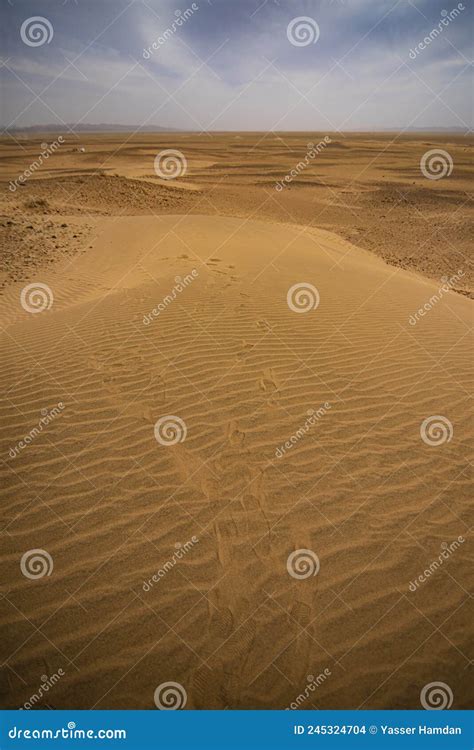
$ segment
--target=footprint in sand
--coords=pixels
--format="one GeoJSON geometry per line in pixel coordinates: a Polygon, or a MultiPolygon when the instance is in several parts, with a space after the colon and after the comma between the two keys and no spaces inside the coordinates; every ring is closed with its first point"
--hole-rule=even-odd
{"type": "Polygon", "coordinates": [[[212,271],[214,268],[219,261],[219,259],[215,259],[211,258],[206,261],[206,265],[210,267],[212,271]]]}
{"type": "Polygon", "coordinates": [[[227,275],[228,271],[216,267],[217,264],[222,262],[220,258],[211,258],[206,261],[206,264],[209,266],[210,270],[216,273],[223,275],[227,275]]]}
{"type": "Polygon", "coordinates": [[[224,685],[220,684],[219,680],[216,676],[216,672],[205,666],[197,667],[191,679],[191,689],[190,694],[192,695],[193,707],[199,709],[222,709],[227,705],[228,700],[225,694],[225,690],[224,685]]]}
{"type": "MultiPolygon", "coordinates": [[[[252,647],[256,638],[257,630],[254,620],[250,619],[240,624],[240,627],[236,628],[233,635],[228,640],[225,647],[224,668],[230,672],[235,682],[234,690],[230,693],[235,694],[235,690],[239,691],[242,681],[242,676],[245,672],[249,660],[256,666],[259,656],[253,651],[252,647]]],[[[254,668],[248,671],[254,673],[254,668]]]]}
{"type": "Polygon", "coordinates": [[[275,393],[278,389],[278,385],[272,368],[267,368],[269,369],[264,370],[263,374],[259,382],[259,386],[262,391],[266,393],[275,393]]]}
{"type": "Polygon", "coordinates": [[[242,340],[241,343],[241,349],[237,356],[238,359],[241,359],[251,352],[254,347],[254,345],[249,342],[242,340]]]}
{"type": "Polygon", "coordinates": [[[215,603],[211,616],[210,630],[216,638],[217,640],[221,638],[226,639],[231,635],[234,629],[234,616],[230,608],[231,607],[218,607],[215,603]]]}
{"type": "Polygon", "coordinates": [[[168,452],[168,456],[174,467],[179,479],[179,484],[184,484],[192,477],[193,487],[199,491],[209,500],[219,496],[219,484],[217,472],[210,467],[212,465],[203,463],[198,456],[193,453],[182,444],[176,444],[168,452]]]}
{"type": "Polygon", "coordinates": [[[258,320],[256,323],[257,327],[265,331],[272,331],[272,326],[266,320],[262,319],[263,320],[258,320]]]}
{"type": "Polygon", "coordinates": [[[232,420],[229,424],[227,428],[227,437],[229,441],[232,445],[243,445],[246,435],[246,433],[238,429],[236,421],[232,420]]]}
{"type": "Polygon", "coordinates": [[[298,600],[293,603],[290,610],[292,618],[297,622],[303,627],[306,627],[311,621],[311,607],[307,603],[300,600],[298,600]]]}

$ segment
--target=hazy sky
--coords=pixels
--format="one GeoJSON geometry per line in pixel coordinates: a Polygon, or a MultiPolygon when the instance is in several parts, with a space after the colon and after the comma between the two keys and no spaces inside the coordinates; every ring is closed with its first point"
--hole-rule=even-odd
{"type": "Polygon", "coordinates": [[[186,0],[1,0],[2,65],[0,69],[0,120],[2,128],[51,123],[96,123],[149,124],[197,130],[338,130],[419,127],[423,126],[472,128],[472,79],[468,63],[472,57],[472,1],[464,0],[458,17],[445,16],[459,5],[452,0],[244,0],[197,0],[187,20],[173,29],[171,24],[193,4],[186,0]],[[294,18],[308,16],[309,44],[296,45],[290,41],[305,42],[304,30],[296,25],[293,38],[287,27],[294,18]],[[39,36],[28,37],[31,16],[45,17],[39,36]],[[439,29],[425,49],[415,49],[434,28],[439,29]],[[167,27],[171,29],[166,40],[159,41],[167,27]],[[158,49],[143,53],[155,43],[158,49]]]}

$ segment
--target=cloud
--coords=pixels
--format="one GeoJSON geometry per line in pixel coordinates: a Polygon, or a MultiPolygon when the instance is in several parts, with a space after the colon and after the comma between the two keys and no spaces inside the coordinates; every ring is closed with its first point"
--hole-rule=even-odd
{"type": "MultiPolygon", "coordinates": [[[[450,22],[414,60],[409,53],[440,21],[446,0],[351,0],[346,2],[326,0],[241,0],[237,2],[197,0],[197,7],[180,26],[171,26],[178,17],[176,4],[170,0],[117,0],[112,3],[98,3],[92,0],[47,5],[54,33],[51,43],[30,48],[21,41],[19,30],[25,17],[38,14],[36,3],[27,0],[19,6],[2,5],[8,63],[0,71],[3,126],[51,122],[54,112],[60,121],[151,123],[193,129],[315,129],[404,127],[411,122],[423,125],[469,127],[471,120],[467,60],[470,56],[469,7],[450,22]],[[291,45],[287,37],[288,22],[300,15],[315,19],[320,31],[317,43],[300,46],[291,45]],[[169,29],[173,30],[148,58],[142,54],[169,29]],[[33,102],[32,90],[42,98],[33,102]],[[419,123],[424,111],[429,118],[419,123]]],[[[192,2],[180,3],[181,17],[192,2]]]]}

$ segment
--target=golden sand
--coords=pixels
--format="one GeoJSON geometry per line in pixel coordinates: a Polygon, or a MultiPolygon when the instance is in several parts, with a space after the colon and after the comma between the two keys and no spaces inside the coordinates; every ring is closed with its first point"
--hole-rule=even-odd
{"type": "Polygon", "coordinates": [[[473,430],[467,407],[472,368],[470,340],[472,278],[468,265],[468,143],[462,138],[434,143],[430,136],[395,139],[373,134],[336,138],[282,191],[275,188],[319,134],[168,135],[164,136],[94,136],[62,146],[43,169],[13,193],[6,185],[33,159],[38,143],[25,142],[26,153],[4,141],[1,147],[2,237],[8,242],[2,298],[3,473],[2,504],[2,695],[5,706],[20,707],[39,687],[43,674],[65,673],[43,701],[56,708],[153,708],[155,687],[170,680],[185,687],[188,708],[285,708],[304,693],[300,708],[419,708],[421,688],[434,680],[447,683],[455,696],[453,708],[467,707],[469,700],[468,624],[473,620],[469,586],[469,444],[473,430]],[[448,179],[430,181],[419,172],[420,156],[435,145],[450,150],[456,167],[448,179]],[[157,177],[152,164],[157,151],[174,147],[186,155],[187,172],[171,182],[157,177]],[[46,551],[54,564],[41,578],[22,576],[21,557],[34,548],[46,551]],[[308,549],[318,564],[306,578],[290,574],[290,555],[308,549]],[[40,282],[45,310],[32,314],[35,299],[21,291],[40,282]],[[21,449],[18,445],[58,403],[63,405],[21,449]],[[443,278],[462,269],[452,290],[438,294],[443,278]],[[443,560],[421,583],[410,586],[437,559],[443,560]],[[314,691],[306,688],[320,673],[326,676],[314,691]],[[411,319],[431,299],[429,313],[411,319]],[[155,426],[165,416],[164,432],[155,426]]]}

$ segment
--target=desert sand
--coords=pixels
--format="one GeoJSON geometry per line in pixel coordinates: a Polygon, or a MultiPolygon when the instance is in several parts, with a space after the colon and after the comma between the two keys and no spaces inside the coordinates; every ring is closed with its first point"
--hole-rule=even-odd
{"type": "MultiPolygon", "coordinates": [[[[469,266],[471,145],[468,139],[447,136],[339,135],[282,191],[274,189],[319,134],[217,134],[211,138],[176,132],[162,136],[85,135],[79,143],[71,139],[14,193],[7,186],[55,135],[0,144],[2,191],[1,235],[6,259],[1,295],[3,420],[2,449],[2,701],[7,707],[21,707],[37,692],[44,677],[64,672],[35,708],[155,708],[154,690],[165,682],[178,682],[186,694],[186,708],[420,708],[420,691],[433,681],[448,684],[455,709],[469,706],[472,677],[468,633],[472,620],[471,575],[470,445],[473,430],[468,408],[472,368],[472,271],[469,266]],[[437,181],[424,178],[418,165],[424,150],[446,148],[456,164],[452,176],[437,181]],[[171,147],[186,155],[187,173],[170,181],[158,178],[153,167],[156,152],[171,147]],[[29,550],[47,551],[42,577],[25,576],[21,563],[29,550]],[[26,310],[24,287],[40,284],[41,313],[26,310]],[[308,567],[291,565],[292,553],[303,550],[308,567]],[[438,295],[441,284],[463,270],[448,292],[438,295]],[[56,407],[38,434],[30,433],[56,407]],[[412,318],[431,299],[429,313],[412,318]]],[[[26,308],[38,305],[31,289],[26,308]]]]}

